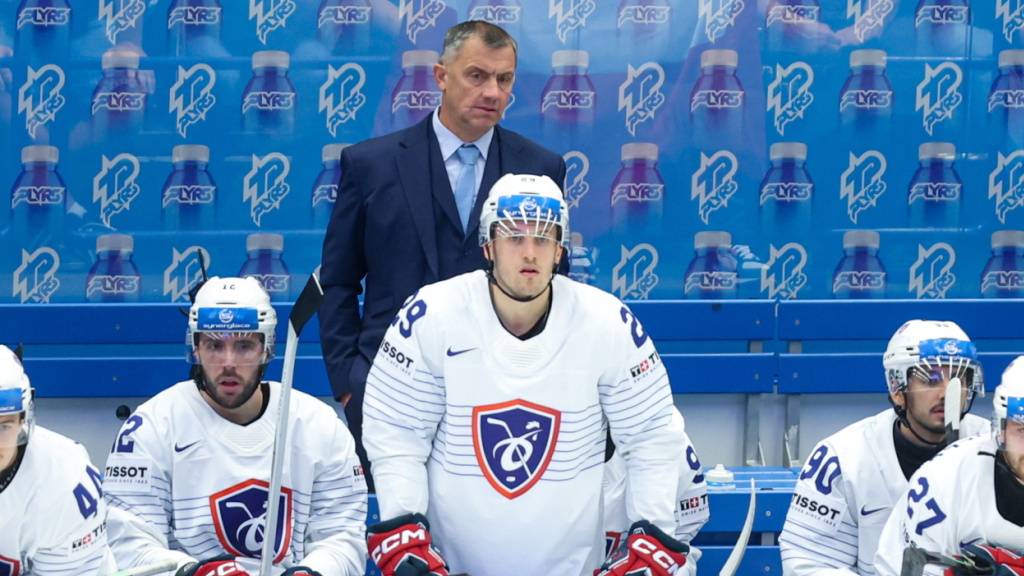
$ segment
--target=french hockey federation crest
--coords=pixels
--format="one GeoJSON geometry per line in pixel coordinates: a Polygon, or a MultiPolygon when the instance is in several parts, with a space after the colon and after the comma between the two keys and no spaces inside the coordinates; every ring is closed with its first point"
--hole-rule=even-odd
{"type": "Polygon", "coordinates": [[[0,555],[0,576],[20,576],[20,562],[16,560],[0,555]]]}
{"type": "MultiPolygon", "coordinates": [[[[263,480],[251,479],[225,489],[210,496],[209,500],[212,518],[218,539],[226,552],[237,557],[260,558],[262,550],[269,488],[269,484],[263,480]]],[[[279,563],[284,559],[290,546],[292,531],[293,498],[291,489],[282,487],[275,543],[275,554],[274,563],[279,563]]]]}
{"type": "Polygon", "coordinates": [[[473,445],[479,467],[493,488],[508,499],[514,499],[529,491],[542,477],[552,458],[560,429],[560,412],[525,400],[517,399],[511,401],[474,407],[472,417],[473,445]]]}

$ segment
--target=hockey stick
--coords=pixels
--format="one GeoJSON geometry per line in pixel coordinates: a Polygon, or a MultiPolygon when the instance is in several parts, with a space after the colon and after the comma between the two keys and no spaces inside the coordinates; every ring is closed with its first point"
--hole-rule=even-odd
{"type": "Polygon", "coordinates": [[[926,566],[931,565],[941,566],[945,568],[954,568],[956,575],[964,575],[981,574],[970,563],[930,552],[911,542],[904,552],[900,576],[922,576],[926,566]]]}
{"type": "Polygon", "coordinates": [[[277,535],[277,520],[280,513],[279,504],[283,470],[283,463],[287,438],[287,424],[294,366],[296,359],[299,335],[307,321],[318,311],[323,298],[323,292],[317,276],[312,274],[293,306],[288,323],[288,329],[281,384],[281,396],[278,409],[270,485],[268,493],[268,501],[259,575],[264,576],[271,576],[271,567],[275,554],[275,542],[277,535]]]}
{"type": "Polygon", "coordinates": [[[961,404],[962,394],[962,384],[959,377],[951,377],[945,390],[944,409],[945,431],[945,438],[947,446],[953,443],[960,439],[960,422],[962,406],[961,404]]]}
{"type": "Polygon", "coordinates": [[[719,573],[719,576],[734,576],[745,553],[752,528],[756,511],[756,486],[755,481],[752,477],[750,480],[750,498],[746,518],[737,543],[733,549],[719,573]]]}
{"type": "Polygon", "coordinates": [[[178,566],[178,561],[174,560],[165,560],[165,561],[137,567],[115,572],[107,576],[152,576],[176,570],[178,566]]]}

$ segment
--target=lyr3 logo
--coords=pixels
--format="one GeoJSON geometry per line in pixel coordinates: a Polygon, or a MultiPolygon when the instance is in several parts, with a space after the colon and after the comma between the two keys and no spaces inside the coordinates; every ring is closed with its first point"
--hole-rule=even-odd
{"type": "Polygon", "coordinates": [[[318,28],[321,29],[329,25],[366,25],[370,23],[372,8],[371,6],[323,6],[318,16],[318,28]]]}
{"type": "Polygon", "coordinates": [[[816,6],[797,6],[778,4],[770,9],[766,16],[766,27],[770,27],[778,23],[786,25],[797,25],[814,24],[818,22],[820,15],[820,7],[816,6]]]}
{"type": "Polygon", "coordinates": [[[635,136],[637,125],[653,118],[656,112],[664,103],[666,98],[660,90],[665,80],[665,73],[662,67],[656,62],[646,62],[638,68],[628,65],[626,79],[619,88],[618,110],[625,111],[625,123],[630,134],[635,136]]]}
{"type": "Polygon", "coordinates": [[[784,135],[785,128],[789,123],[804,117],[804,113],[814,100],[814,96],[810,89],[814,81],[814,71],[806,62],[795,62],[786,67],[776,64],[775,77],[768,87],[768,111],[773,112],[775,128],[779,135],[784,135]]]}
{"type": "Polygon", "coordinates": [[[941,4],[934,0],[932,3],[922,5],[919,7],[915,16],[915,28],[919,28],[923,23],[940,24],[963,24],[968,22],[969,16],[969,6],[954,6],[941,4]]]}
{"type": "Polygon", "coordinates": [[[14,272],[12,289],[14,297],[19,298],[21,303],[49,303],[51,296],[56,292],[60,285],[60,281],[57,275],[60,265],[60,258],[57,252],[51,247],[43,246],[30,253],[22,248],[22,261],[20,265],[14,272]]]}
{"type": "Polygon", "coordinates": [[[995,212],[1000,222],[1005,224],[1007,215],[1012,211],[1024,205],[1024,150],[1017,150],[1008,155],[998,153],[996,167],[989,175],[989,184],[988,197],[995,200],[995,212]]]}
{"type": "Polygon", "coordinates": [[[134,199],[138,197],[141,188],[136,182],[140,169],[140,164],[137,157],[129,153],[122,153],[109,160],[104,154],[101,158],[101,169],[93,179],[93,202],[100,202],[100,218],[105,226],[111,227],[111,218],[118,213],[129,210],[134,199]]]}
{"type": "Polygon", "coordinates": [[[273,152],[262,157],[252,155],[252,168],[244,177],[243,202],[249,201],[251,218],[256,225],[260,227],[262,217],[271,212],[279,209],[283,200],[290,191],[290,185],[285,181],[290,171],[290,161],[284,154],[273,152]]]}
{"type": "Polygon", "coordinates": [[[807,284],[807,276],[803,272],[807,262],[807,251],[800,243],[790,242],[778,248],[770,244],[770,254],[768,262],[761,269],[760,290],[768,292],[768,298],[796,299],[800,290],[807,284]]]}
{"type": "Polygon", "coordinates": [[[471,10],[469,16],[469,20],[481,20],[501,26],[518,23],[521,18],[521,6],[507,6],[477,5],[471,10]]]}
{"type": "Polygon", "coordinates": [[[70,8],[47,7],[25,7],[18,14],[16,29],[20,30],[26,25],[43,27],[58,26],[65,26],[69,24],[70,20],[70,8]]]}
{"type": "Polygon", "coordinates": [[[66,102],[65,98],[61,93],[65,83],[65,73],[59,66],[52,64],[47,64],[38,69],[28,66],[26,82],[19,88],[18,107],[18,112],[25,114],[25,125],[30,137],[35,138],[38,129],[55,120],[57,112],[61,110],[66,102]]]}
{"type": "Polygon", "coordinates": [[[561,42],[565,43],[569,33],[586,26],[587,19],[596,11],[596,3],[592,0],[549,0],[549,19],[554,17],[556,24],[556,35],[561,42]]]}
{"type": "Polygon", "coordinates": [[[892,0],[848,0],[847,9],[847,18],[854,18],[854,33],[859,43],[863,42],[870,33],[882,27],[885,19],[893,10],[894,6],[892,0]]]}
{"type": "Polygon", "coordinates": [[[717,39],[721,37],[734,25],[736,19],[745,7],[744,0],[700,0],[698,7],[698,18],[705,20],[705,32],[710,42],[714,43],[717,39]]]}
{"type": "Polygon", "coordinates": [[[693,173],[691,181],[691,199],[699,199],[698,212],[701,219],[705,224],[709,223],[710,214],[726,207],[729,201],[735,194],[739,186],[735,179],[739,164],[735,155],[731,151],[721,150],[708,157],[702,151],[700,159],[700,167],[693,173]]]}
{"type": "Polygon", "coordinates": [[[203,267],[209,268],[211,263],[208,251],[200,246],[190,246],[180,253],[176,248],[172,248],[172,262],[164,271],[163,294],[170,295],[170,301],[180,301],[186,298],[192,288],[202,281],[204,275],[202,271],[203,267]]]}
{"type": "Polygon", "coordinates": [[[288,18],[296,11],[296,5],[294,0],[249,0],[249,20],[256,19],[256,36],[262,44],[266,45],[269,34],[278,29],[286,27],[288,18]]]}
{"type": "Polygon", "coordinates": [[[117,44],[117,36],[129,29],[135,27],[139,19],[144,13],[146,9],[146,4],[144,0],[99,0],[99,19],[105,20],[105,34],[111,44],[117,44]]]}
{"type": "Polygon", "coordinates": [[[1002,28],[1003,34],[1007,42],[1012,42],[1013,35],[1024,28],[1024,0],[996,0],[996,17],[1002,19],[1002,28]]]}
{"type": "Polygon", "coordinates": [[[631,249],[621,246],[621,259],[615,266],[612,273],[612,292],[622,299],[647,299],[650,292],[658,283],[659,279],[655,272],[659,258],[657,250],[650,243],[640,243],[631,249]]]}
{"type": "Polygon", "coordinates": [[[671,6],[650,6],[638,4],[620,6],[618,17],[617,27],[621,29],[625,25],[630,23],[642,25],[659,25],[666,24],[669,20],[671,13],[671,6]]]}
{"type": "Polygon", "coordinates": [[[922,244],[918,248],[918,258],[912,265],[910,269],[909,291],[917,298],[941,299],[946,297],[946,293],[955,283],[956,277],[952,270],[956,260],[956,254],[953,248],[947,243],[939,242],[926,249],[922,244]]]}
{"type": "Polygon", "coordinates": [[[212,26],[220,23],[222,8],[218,6],[180,6],[172,9],[168,15],[168,22],[167,26],[169,30],[179,23],[185,26],[212,26]]]}
{"type": "Polygon", "coordinates": [[[401,0],[399,10],[399,20],[405,22],[405,31],[410,42],[414,44],[419,34],[431,28],[435,27],[438,19],[448,7],[443,0],[401,0]]]}
{"type": "Polygon", "coordinates": [[[875,206],[881,196],[887,190],[887,183],[883,180],[887,167],[887,160],[881,152],[874,150],[869,150],[860,155],[850,152],[848,168],[842,173],[840,185],[840,199],[847,198],[848,205],[847,209],[848,215],[852,223],[856,224],[860,214],[866,210],[875,206]]]}
{"type": "Polygon", "coordinates": [[[564,185],[565,195],[565,199],[569,208],[578,208],[582,199],[589,191],[590,186],[586,179],[589,172],[589,159],[583,152],[574,150],[565,154],[563,157],[566,167],[566,173],[564,185]]]}
{"type": "Polygon", "coordinates": [[[962,80],[962,71],[954,62],[943,62],[934,68],[926,63],[924,77],[917,87],[915,110],[921,110],[923,126],[928,134],[932,135],[936,124],[952,118],[956,109],[961,103],[963,98],[959,91],[962,80]]]}
{"type": "Polygon", "coordinates": [[[213,93],[213,89],[216,84],[217,76],[213,68],[207,64],[201,63],[186,69],[182,66],[178,66],[177,80],[170,89],[170,103],[169,112],[176,114],[175,122],[177,131],[183,138],[187,137],[188,128],[205,120],[208,113],[216,103],[216,97],[213,93]]]}
{"type": "Polygon", "coordinates": [[[320,89],[319,98],[319,111],[325,113],[327,128],[332,136],[337,136],[337,131],[340,125],[355,119],[356,114],[366,101],[365,95],[361,92],[366,80],[365,70],[359,65],[354,63],[348,63],[336,69],[332,66],[328,65],[327,79],[320,89]]]}

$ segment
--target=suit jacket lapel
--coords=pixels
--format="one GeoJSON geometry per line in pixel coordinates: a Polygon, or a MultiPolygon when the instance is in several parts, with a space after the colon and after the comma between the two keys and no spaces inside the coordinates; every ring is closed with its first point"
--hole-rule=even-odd
{"type": "MultiPolygon", "coordinates": [[[[416,129],[409,132],[407,137],[401,144],[402,149],[396,156],[396,169],[401,183],[401,187],[407,201],[429,267],[435,278],[439,276],[438,256],[433,208],[429,192],[423,189],[426,182],[426,175],[434,173],[436,178],[437,169],[431,169],[431,158],[440,156],[440,151],[435,155],[430,152],[431,146],[438,148],[428,117],[416,129]]],[[[442,176],[454,211],[454,202],[446,176],[442,176]]],[[[446,174],[442,164],[440,172],[446,174]]],[[[430,187],[437,188],[436,184],[430,187]]]]}

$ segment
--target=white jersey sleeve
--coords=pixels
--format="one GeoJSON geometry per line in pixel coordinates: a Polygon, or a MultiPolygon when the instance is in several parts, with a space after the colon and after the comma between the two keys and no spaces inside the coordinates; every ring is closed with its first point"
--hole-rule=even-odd
{"type": "Polygon", "coordinates": [[[172,560],[181,565],[196,560],[183,552],[170,549],[170,540],[173,536],[171,522],[173,518],[169,445],[161,440],[160,423],[144,409],[140,409],[126,420],[118,433],[107,461],[103,487],[106,499],[110,507],[108,523],[112,551],[121,570],[172,560]]]}
{"type": "Polygon", "coordinates": [[[799,475],[779,542],[784,573],[795,576],[826,575],[850,575],[859,573],[855,570],[858,558],[858,537],[855,506],[851,502],[841,468],[839,455],[831,443],[823,441],[814,448],[799,475]]]}
{"type": "Polygon", "coordinates": [[[425,294],[437,292],[422,290],[408,299],[386,333],[367,377],[363,411],[364,415],[363,438],[377,489],[381,518],[386,520],[408,513],[426,513],[428,505],[428,477],[426,464],[438,426],[445,412],[445,387],[443,378],[434,375],[440,373],[429,354],[429,344],[439,342],[438,323],[432,318],[431,301],[425,294]]]}
{"type": "Polygon", "coordinates": [[[678,484],[680,444],[684,433],[684,424],[674,405],[667,373],[650,337],[644,331],[638,320],[625,304],[613,301],[619,307],[608,327],[608,336],[614,343],[614,350],[618,351],[598,385],[600,401],[604,415],[609,424],[612,437],[625,462],[629,481],[626,491],[626,513],[631,523],[643,519],[651,522],[667,533],[674,533],[676,525],[674,509],[678,484]]]}

